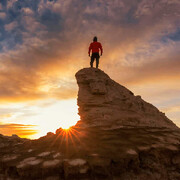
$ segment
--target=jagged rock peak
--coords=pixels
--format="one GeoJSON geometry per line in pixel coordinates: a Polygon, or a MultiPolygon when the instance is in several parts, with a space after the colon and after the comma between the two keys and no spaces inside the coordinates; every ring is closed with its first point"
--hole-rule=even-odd
{"type": "Polygon", "coordinates": [[[83,68],[75,74],[79,88],[78,95],[78,101],[80,119],[79,124],[86,126],[101,126],[111,128],[116,128],[122,126],[131,126],[142,127],[140,126],[156,127],[177,128],[177,126],[155,107],[151,104],[144,101],[140,96],[136,96],[128,89],[112,80],[109,76],[100,69],[92,68],[83,68]]]}

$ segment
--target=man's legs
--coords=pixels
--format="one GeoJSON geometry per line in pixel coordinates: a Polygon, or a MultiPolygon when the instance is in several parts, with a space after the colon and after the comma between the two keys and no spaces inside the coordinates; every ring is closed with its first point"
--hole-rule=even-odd
{"type": "Polygon", "coordinates": [[[91,67],[93,67],[93,63],[95,58],[94,57],[92,53],[90,64],[91,67]]]}
{"type": "Polygon", "coordinates": [[[99,62],[99,57],[96,57],[96,68],[98,68],[99,62]]]}

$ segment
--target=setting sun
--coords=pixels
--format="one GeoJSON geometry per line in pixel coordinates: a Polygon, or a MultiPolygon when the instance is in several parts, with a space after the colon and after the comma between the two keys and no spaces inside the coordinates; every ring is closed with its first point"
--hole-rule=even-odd
{"type": "Polygon", "coordinates": [[[33,122],[30,123],[33,124],[33,123],[37,125],[39,130],[39,133],[36,134],[35,137],[36,138],[46,134],[48,132],[54,132],[60,127],[64,128],[62,129],[67,129],[72,126],[75,125],[79,118],[77,110],[77,104],[76,100],[68,100],[64,101],[61,101],[54,103],[51,105],[40,109],[40,113],[28,119],[33,122]]]}
{"type": "Polygon", "coordinates": [[[17,122],[20,124],[29,124],[34,126],[29,127],[35,133],[30,133],[26,134],[27,128],[27,127],[23,127],[15,132],[13,132],[14,128],[9,130],[9,131],[4,132],[4,134],[9,135],[13,134],[15,133],[21,137],[32,138],[32,139],[41,137],[42,136],[46,135],[47,132],[55,132],[58,128],[62,127],[63,129],[67,129],[72,126],[76,124],[76,123],[79,119],[77,107],[77,100],[76,99],[72,99],[68,100],[57,101],[53,100],[49,100],[38,102],[40,103],[32,104],[31,106],[23,105],[16,106],[17,108],[15,112],[10,115],[12,116],[6,117],[6,121],[10,124],[17,122]],[[23,130],[24,132],[22,136],[22,134],[23,130]],[[21,109],[18,108],[21,107],[21,109]]]}

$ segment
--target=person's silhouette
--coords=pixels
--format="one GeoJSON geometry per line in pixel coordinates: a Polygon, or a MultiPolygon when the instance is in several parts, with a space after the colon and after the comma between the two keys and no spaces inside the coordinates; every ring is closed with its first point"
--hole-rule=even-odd
{"type": "Polygon", "coordinates": [[[91,61],[90,62],[90,66],[93,67],[93,63],[96,58],[96,68],[98,68],[99,62],[99,57],[100,59],[99,52],[100,49],[101,53],[101,57],[103,52],[103,51],[101,43],[97,41],[97,37],[96,36],[93,38],[93,42],[90,44],[88,53],[90,57],[90,54],[92,49],[91,61]]]}

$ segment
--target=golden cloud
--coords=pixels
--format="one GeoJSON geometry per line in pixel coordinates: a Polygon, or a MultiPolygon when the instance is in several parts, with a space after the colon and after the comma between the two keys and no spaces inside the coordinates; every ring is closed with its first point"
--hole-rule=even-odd
{"type": "Polygon", "coordinates": [[[31,125],[15,124],[5,124],[1,125],[0,123],[0,133],[4,135],[11,136],[13,134],[15,134],[23,138],[27,138],[31,136],[36,134],[39,131],[35,130],[34,129],[35,126],[31,125]]]}

